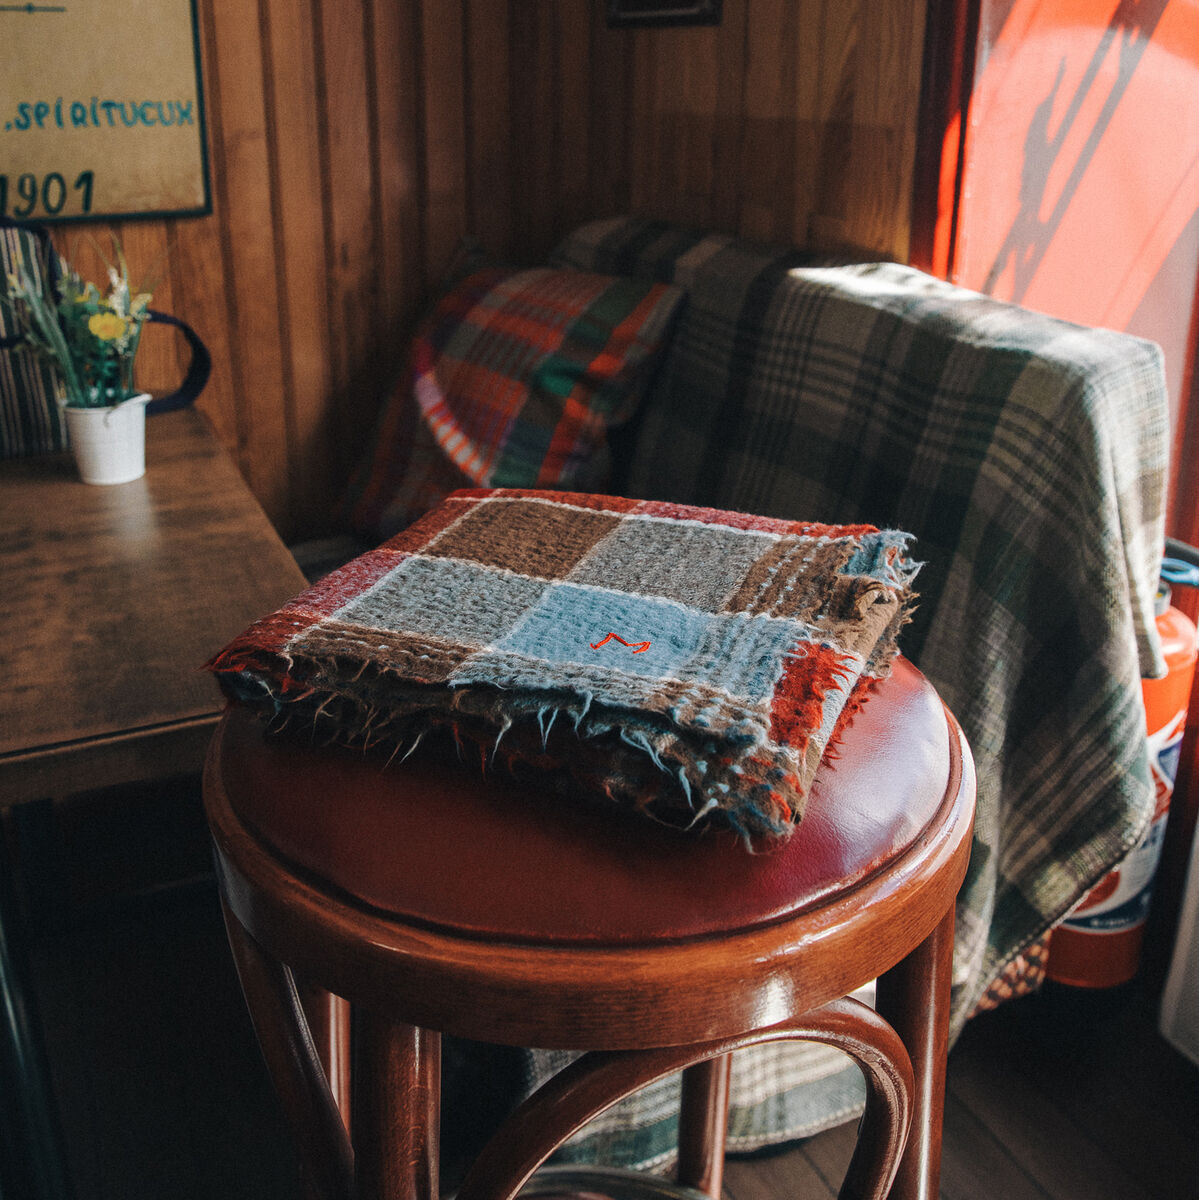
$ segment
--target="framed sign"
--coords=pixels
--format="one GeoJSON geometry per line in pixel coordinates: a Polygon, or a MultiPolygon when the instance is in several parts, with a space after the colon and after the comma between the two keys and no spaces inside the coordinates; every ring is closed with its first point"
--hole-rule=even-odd
{"type": "Polygon", "coordinates": [[[5,3],[0,0],[0,43],[4,48],[5,69],[0,74],[0,215],[43,222],[207,213],[211,209],[194,0],[124,0],[114,5],[99,5],[90,0],[63,0],[41,3],[5,3]]]}
{"type": "Polygon", "coordinates": [[[642,25],[688,25],[719,24],[721,18],[722,0],[607,0],[607,22],[610,27],[642,25]]]}

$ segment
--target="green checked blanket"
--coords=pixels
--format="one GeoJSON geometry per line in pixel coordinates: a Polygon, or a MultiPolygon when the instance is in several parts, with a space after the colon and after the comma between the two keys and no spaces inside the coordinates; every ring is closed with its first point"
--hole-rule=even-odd
{"type": "MultiPolygon", "coordinates": [[[[1164,527],[1168,413],[1161,355],[1154,345],[1120,333],[1086,329],[989,299],[894,263],[845,264],[640,219],[618,219],[586,225],[558,246],[554,265],[644,277],[683,286],[688,295],[653,397],[633,431],[631,468],[619,487],[630,494],[746,510],[778,517],[818,514],[822,520],[910,529],[919,540],[921,601],[900,646],[933,682],[963,726],[977,763],[978,797],[972,867],[958,905],[953,1028],[959,1030],[988,984],[1019,951],[1053,925],[1136,841],[1154,809],[1139,679],[1164,673],[1152,610],[1164,527]]],[[[735,1060],[730,1119],[731,1145],[743,1149],[821,1128],[849,1115],[862,1094],[856,1075],[806,1046],[753,1049],[735,1060]]],[[[634,1162],[669,1155],[675,1086],[662,1084],[600,1119],[570,1153],[634,1162]]],[[[560,1064],[540,1051],[525,1062],[530,1087],[560,1064]]]]}
{"type": "Polygon", "coordinates": [[[1140,677],[1164,673],[1152,609],[1162,548],[1168,421],[1164,375],[1158,348],[1125,334],[1085,329],[957,288],[906,266],[884,263],[826,266],[798,256],[643,220],[592,223],[565,241],[555,255],[562,264],[656,278],[685,286],[689,295],[652,403],[644,411],[627,488],[635,495],[741,508],[774,516],[819,513],[822,519],[912,529],[922,551],[921,604],[900,643],[961,720],[978,766],[978,813],[972,870],[959,907],[956,1022],[960,1026],[986,984],[1015,953],[1046,930],[1133,844],[1150,817],[1153,797],[1140,694],[1140,677]]]}

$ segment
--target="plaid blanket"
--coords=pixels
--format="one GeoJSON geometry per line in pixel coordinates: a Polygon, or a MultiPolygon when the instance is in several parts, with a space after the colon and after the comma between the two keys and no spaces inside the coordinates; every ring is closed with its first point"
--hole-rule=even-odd
{"type": "MultiPolygon", "coordinates": [[[[568,237],[553,255],[556,265],[634,275],[682,285],[689,294],[653,397],[633,431],[631,464],[619,489],[653,498],[909,529],[919,538],[921,602],[900,647],[929,676],[963,725],[976,760],[978,788],[972,865],[957,910],[953,1030],[960,1030],[990,981],[1062,916],[1136,841],[1154,810],[1139,679],[1164,673],[1152,611],[1164,525],[1168,414],[1161,355],[1153,345],[1119,333],[1085,329],[985,298],[897,264],[846,263],[636,218],[594,222],[568,237]]],[[[787,1044],[751,1049],[735,1057],[730,1102],[730,1148],[746,1149],[817,1131],[859,1112],[864,1094],[858,1072],[834,1052],[787,1044]]],[[[665,1162],[675,1146],[677,1079],[655,1084],[595,1120],[561,1155],[579,1161],[665,1162]]],[[[559,1054],[532,1050],[524,1058],[526,1090],[562,1065],[559,1054]]]]}
{"type": "Polygon", "coordinates": [[[907,536],[866,526],[834,527],[679,505],[527,489],[458,490],[419,522],[252,626],[211,661],[225,689],[242,701],[350,744],[412,745],[432,727],[447,726],[515,766],[530,764],[564,790],[620,803],[682,826],[717,816],[747,837],[789,833],[827,745],[889,666],[911,602],[907,536]]]}
{"type": "Polygon", "coordinates": [[[554,256],[561,265],[635,275],[683,285],[689,295],[651,404],[644,410],[627,488],[653,498],[912,529],[920,541],[921,601],[900,647],[930,678],[964,727],[979,771],[973,864],[958,907],[954,1024],[959,1029],[991,978],[1062,916],[1138,839],[1154,809],[1139,679],[1164,673],[1153,608],[1163,537],[1169,413],[1158,347],[1125,334],[1083,328],[958,288],[902,265],[883,263],[827,265],[811,257],[637,219],[589,224],[567,239],[554,256]]]}

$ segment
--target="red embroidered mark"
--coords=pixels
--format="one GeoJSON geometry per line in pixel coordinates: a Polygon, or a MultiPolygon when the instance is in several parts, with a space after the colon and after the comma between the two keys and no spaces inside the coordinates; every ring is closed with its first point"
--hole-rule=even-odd
{"type": "Polygon", "coordinates": [[[634,654],[643,652],[649,649],[652,643],[649,640],[637,643],[630,643],[620,636],[610,631],[601,641],[590,645],[592,649],[597,649],[601,647],[609,641],[614,639],[624,645],[631,648],[634,654]]]}

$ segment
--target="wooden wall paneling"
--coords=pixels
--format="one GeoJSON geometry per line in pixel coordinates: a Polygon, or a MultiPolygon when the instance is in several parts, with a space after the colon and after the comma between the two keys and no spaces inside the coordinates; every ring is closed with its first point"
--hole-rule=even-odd
{"type": "Polygon", "coordinates": [[[819,82],[819,101],[816,116],[818,131],[814,203],[808,232],[810,245],[817,248],[835,248],[849,243],[848,227],[850,158],[853,134],[854,88],[860,0],[825,0],[820,29],[821,60],[819,82]]]}
{"type": "Polygon", "coordinates": [[[381,386],[377,373],[374,321],[379,289],[377,245],[378,216],[373,115],[374,81],[373,63],[368,49],[372,32],[367,5],[317,0],[318,71],[317,92],[321,115],[324,202],[326,214],[325,242],[332,390],[327,402],[332,405],[339,433],[330,467],[336,479],[347,478],[376,413],[381,386]]]}
{"type": "Polygon", "coordinates": [[[795,187],[796,66],[793,30],[797,10],[792,0],[755,0],[746,36],[745,101],[739,177],[742,194],[738,228],[742,235],[764,241],[792,240],[791,217],[795,187]]]}
{"type": "Polygon", "coordinates": [[[748,29],[752,6],[748,0],[725,0],[718,55],[716,138],[713,151],[714,183],[712,198],[712,225],[721,232],[736,233],[740,224],[743,120],[748,29]]]}
{"type": "Polygon", "coordinates": [[[233,354],[234,405],[242,470],[269,515],[280,528],[287,528],[290,493],[286,415],[282,392],[282,351],[278,304],[278,273],[272,229],[274,213],[266,128],[264,68],[259,5],[215,5],[214,50],[221,83],[224,207],[219,215],[227,298],[235,339],[233,354]]]}
{"type": "Polygon", "coordinates": [[[276,526],[287,529],[290,494],[286,415],[282,391],[283,356],[278,306],[278,269],[272,231],[274,212],[266,127],[264,67],[259,5],[216,4],[213,8],[213,62],[220,81],[221,137],[221,211],[216,215],[220,229],[226,300],[233,330],[232,359],[233,397],[241,469],[276,526]]]}
{"type": "Polygon", "coordinates": [[[213,213],[206,217],[174,220],[170,267],[173,295],[177,299],[176,314],[189,322],[209,347],[213,365],[209,383],[198,404],[227,448],[233,453],[247,480],[253,478],[245,465],[247,449],[240,435],[235,397],[234,342],[235,313],[231,310],[227,272],[228,248],[222,220],[228,207],[228,175],[225,164],[226,125],[222,108],[222,77],[216,49],[216,0],[208,0],[197,5],[200,34],[213,213]]]}
{"type": "Polygon", "coordinates": [[[616,30],[625,38],[625,51],[628,62],[629,119],[627,161],[629,173],[629,197],[631,210],[641,215],[668,216],[656,208],[658,193],[656,189],[658,140],[655,131],[656,70],[663,40],[661,34],[648,30],[629,29],[625,31],[616,30]]]}
{"type": "Polygon", "coordinates": [[[544,144],[549,127],[547,114],[539,114],[534,89],[540,65],[536,59],[539,6],[536,2],[515,2],[509,3],[509,57],[511,74],[509,92],[513,185],[514,189],[512,238],[514,254],[522,259],[535,228],[538,199],[534,180],[538,172],[538,159],[544,152],[544,144]]]}
{"type": "Polygon", "coordinates": [[[821,119],[822,45],[824,0],[797,0],[795,20],[791,29],[792,41],[785,51],[794,55],[795,67],[793,194],[789,225],[791,240],[799,246],[812,243],[810,227],[819,187],[818,175],[821,141],[821,119]]]}
{"type": "Polygon", "coordinates": [[[880,109],[880,98],[895,104],[895,90],[888,84],[895,72],[893,47],[880,36],[880,26],[896,12],[902,0],[892,0],[884,5],[862,4],[858,11],[854,55],[851,125],[845,194],[845,228],[848,240],[865,248],[876,249],[889,233],[888,220],[893,214],[892,174],[888,171],[888,137],[894,116],[880,109]]]}
{"type": "Polygon", "coordinates": [[[424,156],[425,160],[425,286],[431,286],[443,276],[467,227],[467,199],[464,7],[463,0],[421,0],[421,28],[424,156]]]}
{"type": "Polygon", "coordinates": [[[785,240],[832,249],[851,247],[903,258],[907,251],[923,35],[923,0],[725,0],[722,24],[717,27],[607,30],[601,3],[591,0],[590,58],[583,62],[575,30],[580,0],[512,0],[514,139],[523,169],[517,171],[518,240],[536,253],[563,228],[591,216],[628,211],[770,240],[785,240]],[[577,118],[573,85],[580,72],[590,76],[590,117],[584,126],[577,118]],[[585,202],[578,198],[574,163],[586,158],[591,182],[585,202]]]}
{"type": "Polygon", "coordinates": [[[592,202],[592,217],[607,217],[630,212],[630,173],[628,151],[631,133],[630,60],[628,52],[628,30],[607,29],[604,3],[593,0],[590,4],[591,15],[590,62],[588,77],[590,93],[590,191],[592,202]]]}
{"type": "Polygon", "coordinates": [[[508,0],[468,0],[466,21],[467,131],[468,196],[466,232],[479,240],[488,253],[503,258],[512,254],[514,188],[521,187],[513,172],[511,87],[513,66],[510,55],[511,23],[508,0]]]}
{"type": "Polygon", "coordinates": [[[289,530],[305,536],[324,527],[336,486],[331,476],[330,449],[336,430],[328,404],[332,379],[329,356],[329,315],[326,284],[325,223],[319,114],[316,99],[317,68],[312,5],[274,2],[266,8],[267,110],[274,198],[272,224],[279,275],[278,301],[283,343],[281,384],[283,393],[290,487],[289,530]]]}
{"type": "Polygon", "coordinates": [[[855,77],[855,97],[848,222],[854,244],[905,262],[909,252],[912,182],[922,58],[924,5],[913,0],[893,0],[886,4],[867,4],[861,9],[858,67],[855,77]]]}
{"type": "Polygon", "coordinates": [[[569,0],[556,6],[558,39],[561,49],[557,71],[559,148],[556,156],[560,181],[558,192],[560,199],[552,228],[553,244],[592,215],[589,187],[591,153],[590,90],[590,23],[588,17],[589,0],[569,0]]]}
{"type": "MultiPolygon", "coordinates": [[[[688,224],[696,206],[688,194],[691,113],[689,109],[695,79],[717,60],[704,52],[703,42],[710,43],[716,30],[709,27],[666,30],[654,35],[655,46],[651,48],[653,87],[652,100],[655,162],[653,184],[655,210],[677,223],[688,224]]],[[[713,74],[709,87],[716,81],[713,74]]]]}
{"type": "Polygon", "coordinates": [[[678,133],[675,118],[680,106],[681,63],[688,55],[689,48],[680,40],[684,30],[665,29],[645,31],[639,35],[640,69],[645,83],[637,129],[643,127],[648,150],[644,183],[648,203],[653,213],[674,220],[679,220],[679,184],[682,176],[678,133]]]}
{"type": "MultiPolygon", "coordinates": [[[[378,252],[381,279],[380,304],[383,338],[392,339],[411,322],[424,295],[422,177],[419,131],[421,68],[419,0],[374,0],[374,55],[376,86],[377,157],[380,221],[378,252]]],[[[388,340],[385,347],[393,358],[396,350],[388,340]]]]}
{"type": "Polygon", "coordinates": [[[699,228],[708,228],[712,222],[712,196],[715,178],[715,152],[718,116],[718,87],[720,52],[720,31],[718,27],[703,26],[690,32],[687,54],[683,57],[677,142],[682,165],[677,182],[678,219],[684,224],[699,228]]]}
{"type": "Polygon", "coordinates": [[[683,131],[687,120],[684,110],[685,81],[695,47],[693,28],[630,30],[632,56],[631,171],[631,200],[634,210],[675,222],[687,223],[689,207],[684,199],[686,139],[683,131]]]}
{"type": "MultiPolygon", "coordinates": [[[[423,170],[420,152],[420,101],[421,67],[419,0],[373,0],[373,42],[379,225],[377,244],[377,269],[380,282],[375,325],[378,361],[379,401],[383,400],[403,371],[409,339],[419,308],[425,301],[423,194],[423,170]]],[[[349,472],[354,470],[363,451],[361,444],[352,444],[344,457],[349,472]]],[[[377,418],[377,410],[371,414],[372,424],[377,418]]]]}
{"type": "MultiPolygon", "coordinates": [[[[132,287],[152,290],[152,309],[174,315],[175,299],[171,267],[172,247],[172,225],[166,221],[132,221],[123,223],[118,235],[128,263],[132,287]]],[[[143,330],[136,362],[136,382],[139,387],[161,394],[175,390],[182,381],[189,359],[187,347],[180,334],[164,325],[146,325],[143,330]]]]}
{"type": "Polygon", "coordinates": [[[517,257],[522,261],[539,261],[554,243],[562,190],[561,174],[563,123],[559,97],[563,44],[560,4],[550,0],[525,0],[511,5],[512,37],[512,57],[513,169],[515,173],[517,257]]]}

